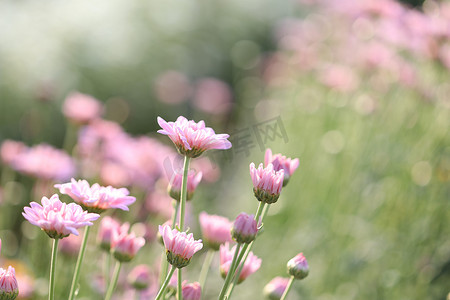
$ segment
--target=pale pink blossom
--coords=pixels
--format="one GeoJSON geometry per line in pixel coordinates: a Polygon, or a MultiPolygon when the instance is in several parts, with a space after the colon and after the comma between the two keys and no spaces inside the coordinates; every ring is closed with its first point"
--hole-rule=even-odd
{"type": "Polygon", "coordinates": [[[118,232],[120,229],[120,223],[111,217],[110,216],[106,216],[101,220],[100,225],[100,227],[98,232],[97,241],[102,249],[108,252],[110,251],[113,233],[114,232],[118,232]]]}
{"type": "Polygon", "coordinates": [[[63,238],[68,236],[71,234],[78,235],[77,229],[81,227],[93,225],[92,221],[98,220],[99,215],[94,213],[89,213],[85,211],[78,204],[72,203],[68,204],[60,202],[58,195],[54,194],[50,199],[43,197],[41,201],[43,206],[35,202],[31,202],[29,207],[25,207],[22,215],[32,224],[39,227],[47,233],[52,238],[63,238]]]}
{"type": "MultiPolygon", "coordinates": [[[[180,201],[183,174],[182,170],[176,170],[173,174],[168,187],[168,191],[170,196],[175,200],[180,201]]],[[[196,189],[202,178],[202,172],[197,173],[193,170],[189,170],[187,178],[187,200],[191,200],[196,189]]]]}
{"type": "Polygon", "coordinates": [[[98,100],[91,96],[77,92],[75,92],[68,95],[64,103],[63,108],[63,113],[67,118],[76,123],[82,124],[86,124],[95,119],[99,118],[103,110],[102,105],[98,100]]]}
{"type": "Polygon", "coordinates": [[[150,269],[147,265],[142,264],[137,266],[132,269],[128,276],[128,281],[135,289],[140,290],[146,289],[149,285],[151,280],[151,276],[150,269]]]}
{"type": "Polygon", "coordinates": [[[254,219],[254,215],[249,215],[243,212],[239,214],[233,224],[231,231],[232,237],[239,243],[244,243],[248,244],[254,240],[256,236],[258,231],[257,224],[256,220],[254,219]]]}
{"type": "MultiPolygon", "coordinates": [[[[227,276],[237,245],[234,245],[229,251],[229,244],[228,243],[220,246],[220,271],[223,278],[227,276]]],[[[255,272],[260,268],[262,260],[260,259],[251,252],[250,252],[244,264],[241,274],[239,275],[238,284],[245,280],[249,276],[255,272]]]]}
{"type": "Polygon", "coordinates": [[[148,191],[145,202],[145,208],[150,214],[159,216],[164,219],[169,219],[173,215],[174,209],[172,203],[173,199],[168,195],[166,190],[158,189],[152,191],[148,191]]]}
{"type": "Polygon", "coordinates": [[[288,261],[287,265],[288,273],[292,276],[293,276],[297,279],[301,279],[305,278],[308,274],[309,272],[309,268],[308,263],[306,259],[302,253],[297,254],[295,257],[288,261]]]}
{"type": "Polygon", "coordinates": [[[59,181],[66,180],[75,175],[76,171],[75,163],[71,157],[63,151],[46,144],[39,144],[20,153],[13,162],[13,168],[21,172],[41,179],[59,181]]]}
{"type": "Polygon", "coordinates": [[[118,231],[113,231],[111,242],[111,250],[113,254],[116,259],[123,262],[127,262],[134,258],[140,248],[144,246],[145,242],[144,238],[140,237],[136,237],[135,232],[128,233],[129,227],[129,223],[124,223],[119,229],[118,231]]]}
{"type": "Polygon", "coordinates": [[[290,178],[298,167],[299,165],[299,160],[298,158],[292,159],[280,154],[277,154],[273,155],[271,149],[267,149],[265,154],[265,158],[264,163],[266,167],[271,163],[273,165],[273,169],[276,171],[284,170],[284,175],[283,186],[285,186],[288,182],[290,178]]]}
{"type": "Polygon", "coordinates": [[[275,277],[264,287],[263,292],[266,297],[271,300],[280,300],[288,284],[289,280],[289,278],[277,277],[275,277]]]}
{"type": "Polygon", "coordinates": [[[229,112],[231,108],[232,102],[232,96],[230,88],[226,83],[217,79],[213,78],[204,78],[199,81],[196,85],[196,90],[193,98],[193,102],[195,106],[206,113],[215,115],[222,114],[229,112]]]}
{"type": "Polygon", "coordinates": [[[205,122],[203,120],[197,123],[192,120],[187,120],[185,117],[181,116],[177,118],[176,122],[167,122],[160,117],[157,118],[158,122],[162,129],[157,132],[168,136],[176,146],[180,154],[194,158],[200,156],[204,151],[212,149],[229,149],[233,145],[226,139],[230,136],[227,134],[215,134],[213,129],[205,126],[205,122]]]}
{"type": "Polygon", "coordinates": [[[15,270],[13,267],[9,266],[6,270],[2,268],[0,268],[0,299],[10,299],[12,300],[16,298],[19,292],[19,288],[17,280],[15,274],[15,270]]]}
{"type": "Polygon", "coordinates": [[[193,255],[203,247],[202,240],[194,240],[193,233],[187,234],[184,232],[180,232],[176,229],[172,229],[167,225],[163,226],[159,226],[159,231],[162,237],[166,250],[167,258],[170,264],[171,264],[175,267],[180,268],[184,267],[188,265],[193,255]]]}
{"type": "Polygon", "coordinates": [[[254,194],[258,200],[269,204],[274,203],[278,200],[283,185],[284,177],[284,170],[275,171],[272,163],[269,163],[265,169],[261,163],[257,169],[255,168],[255,164],[251,162],[250,167],[250,173],[254,187],[254,194]]]}
{"type": "Polygon", "coordinates": [[[125,188],[114,188],[111,186],[103,187],[96,183],[91,186],[89,184],[86,180],[76,180],[72,178],[70,183],[56,184],[55,187],[59,189],[62,194],[67,194],[76,202],[81,205],[90,212],[95,212],[100,213],[107,209],[116,208],[127,211],[129,210],[128,206],[135,202],[136,198],[132,196],[129,196],[129,191],[125,188]]]}
{"type": "Polygon", "coordinates": [[[182,283],[182,293],[183,299],[188,300],[200,300],[201,298],[201,287],[198,281],[190,284],[187,284],[187,280],[182,283]]]}
{"type": "Polygon", "coordinates": [[[215,250],[219,250],[220,245],[232,241],[231,232],[232,223],[226,218],[222,216],[214,215],[210,215],[205,212],[200,212],[199,219],[203,238],[206,244],[211,248],[215,250]]]}
{"type": "Polygon", "coordinates": [[[12,164],[17,158],[21,153],[27,149],[27,146],[21,142],[17,141],[9,140],[4,140],[0,147],[0,157],[3,163],[7,165],[11,166],[12,164]]]}

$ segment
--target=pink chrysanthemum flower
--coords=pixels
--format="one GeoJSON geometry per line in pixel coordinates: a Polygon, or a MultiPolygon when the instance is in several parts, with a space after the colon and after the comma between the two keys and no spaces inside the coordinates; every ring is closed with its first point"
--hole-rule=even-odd
{"type": "Polygon", "coordinates": [[[167,259],[170,264],[180,269],[188,265],[193,255],[203,247],[202,240],[194,240],[193,233],[187,234],[184,232],[180,232],[176,229],[172,229],[167,225],[164,226],[159,226],[159,231],[162,237],[166,249],[167,259]]]}
{"type": "Polygon", "coordinates": [[[213,129],[205,126],[205,122],[203,120],[197,123],[192,120],[187,120],[185,117],[181,116],[177,118],[176,122],[167,122],[159,116],[157,120],[162,129],[157,132],[169,136],[177,148],[180,154],[193,158],[200,156],[204,151],[212,149],[229,149],[233,145],[226,139],[230,136],[227,134],[215,134],[213,129]]]}
{"type": "Polygon", "coordinates": [[[266,167],[271,163],[273,165],[273,169],[276,171],[284,170],[284,177],[283,186],[286,186],[290,178],[299,165],[299,160],[298,158],[292,159],[287,157],[280,154],[277,154],[273,155],[271,149],[267,149],[265,154],[265,158],[264,163],[266,167]]]}
{"type": "Polygon", "coordinates": [[[280,300],[288,284],[289,280],[289,278],[277,277],[275,277],[264,287],[263,292],[266,297],[270,300],[280,300]]]}
{"type": "MultiPolygon", "coordinates": [[[[232,262],[233,256],[236,249],[236,244],[229,251],[229,244],[227,243],[220,247],[220,271],[223,278],[226,278],[227,275],[232,262]]],[[[255,272],[260,268],[262,259],[260,259],[251,252],[250,252],[247,259],[244,264],[244,266],[238,280],[238,284],[245,280],[249,276],[255,272]]]]}
{"type": "Polygon", "coordinates": [[[86,180],[76,180],[72,178],[70,183],[56,184],[54,188],[58,188],[62,194],[67,194],[77,203],[90,212],[100,213],[111,208],[118,208],[127,211],[129,210],[128,206],[135,202],[136,198],[132,196],[129,196],[129,191],[125,188],[121,188],[117,189],[110,186],[104,187],[96,183],[91,186],[89,184],[86,180]]]}
{"type": "Polygon", "coordinates": [[[108,252],[110,251],[113,232],[117,232],[120,230],[120,226],[119,222],[112,218],[113,217],[106,216],[101,220],[97,240],[100,246],[100,248],[108,252]]]}
{"type": "Polygon", "coordinates": [[[234,239],[239,243],[244,243],[248,244],[254,240],[258,232],[257,223],[253,215],[249,215],[243,212],[244,213],[240,213],[234,222],[231,230],[231,234],[234,239]]]}
{"type": "MultiPolygon", "coordinates": [[[[168,186],[168,192],[171,197],[176,200],[180,201],[182,182],[183,175],[182,172],[175,171],[172,176],[172,177],[168,186]]],[[[187,200],[191,200],[196,189],[202,178],[202,172],[198,172],[197,174],[193,171],[189,171],[187,179],[187,200]]]]}
{"type": "Polygon", "coordinates": [[[251,162],[250,167],[250,173],[254,187],[253,191],[254,191],[255,196],[258,200],[269,204],[274,203],[278,200],[283,185],[284,175],[284,170],[275,171],[272,164],[268,164],[267,168],[263,168],[263,164],[259,165],[258,169],[255,168],[255,164],[251,162]]]}
{"type": "Polygon", "coordinates": [[[118,231],[113,231],[111,243],[111,250],[113,254],[116,259],[122,262],[128,262],[133,259],[137,252],[144,246],[145,242],[144,238],[140,237],[136,237],[135,232],[128,233],[129,229],[129,223],[124,223],[119,229],[118,231]]]}
{"type": "Polygon", "coordinates": [[[77,92],[75,92],[68,95],[63,105],[63,114],[70,120],[76,123],[81,124],[86,124],[95,119],[99,118],[102,113],[103,108],[101,102],[89,95],[84,94],[77,92]]]}
{"type": "Polygon", "coordinates": [[[308,276],[309,272],[309,267],[306,259],[302,253],[297,254],[295,257],[288,261],[287,265],[288,273],[292,276],[293,276],[297,279],[302,279],[308,276]]]}
{"type": "Polygon", "coordinates": [[[182,283],[182,295],[184,300],[200,300],[201,298],[201,287],[198,281],[190,284],[187,284],[187,280],[182,283]]]}
{"type": "Polygon", "coordinates": [[[14,300],[18,295],[19,291],[18,283],[15,274],[15,270],[13,267],[9,266],[7,270],[0,268],[0,299],[10,300],[14,300]]]}
{"type": "Polygon", "coordinates": [[[25,206],[23,215],[30,223],[41,228],[43,230],[52,238],[63,238],[68,236],[71,234],[78,235],[77,229],[81,227],[93,225],[92,221],[98,220],[99,215],[94,213],[89,213],[85,211],[78,204],[72,203],[68,204],[60,202],[58,195],[54,194],[50,199],[43,197],[41,201],[43,206],[35,202],[30,203],[31,208],[25,206]]]}
{"type": "Polygon", "coordinates": [[[205,212],[200,212],[199,219],[203,238],[205,242],[208,246],[214,250],[219,250],[221,244],[232,241],[231,232],[232,223],[226,218],[221,216],[215,215],[210,215],[205,212]]]}

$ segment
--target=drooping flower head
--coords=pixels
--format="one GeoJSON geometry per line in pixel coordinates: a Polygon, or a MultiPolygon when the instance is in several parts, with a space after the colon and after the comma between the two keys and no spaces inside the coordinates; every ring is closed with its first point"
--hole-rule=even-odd
{"type": "Polygon", "coordinates": [[[2,268],[0,268],[0,299],[3,300],[14,300],[18,296],[19,290],[18,283],[15,274],[15,270],[13,267],[9,266],[6,270],[2,268]]]}
{"type": "Polygon", "coordinates": [[[290,275],[295,277],[295,279],[302,279],[308,276],[309,272],[309,267],[306,259],[302,253],[297,254],[295,257],[288,261],[287,266],[288,272],[290,275]]]}
{"type": "Polygon", "coordinates": [[[119,229],[118,231],[113,231],[111,243],[111,251],[116,259],[122,262],[128,262],[132,260],[142,246],[144,246],[145,242],[144,238],[140,237],[136,237],[135,232],[128,233],[129,229],[129,223],[124,223],[119,229]]]}
{"type": "Polygon", "coordinates": [[[56,184],[55,187],[59,189],[62,194],[67,194],[77,203],[90,212],[101,213],[106,210],[112,208],[118,208],[127,211],[129,210],[128,206],[135,202],[136,198],[132,196],[129,196],[129,191],[125,188],[121,188],[117,189],[110,186],[104,187],[96,183],[91,186],[89,184],[86,180],[76,180],[72,178],[70,183],[56,184]]]}
{"type": "Polygon", "coordinates": [[[187,280],[182,283],[182,293],[183,299],[188,300],[200,300],[201,298],[201,287],[198,281],[190,284],[187,284],[187,280]]]}
{"type": "Polygon", "coordinates": [[[266,297],[270,300],[280,300],[288,284],[289,280],[289,278],[277,277],[275,277],[264,287],[263,292],[266,297]]]}
{"type": "Polygon", "coordinates": [[[108,252],[110,251],[113,232],[115,232],[119,231],[120,227],[120,225],[118,221],[109,216],[105,216],[101,221],[100,223],[100,227],[98,233],[97,241],[101,249],[102,249],[108,252]]]}
{"type": "Polygon", "coordinates": [[[43,206],[35,202],[31,202],[29,207],[25,207],[22,215],[32,224],[39,227],[44,231],[52,238],[63,238],[68,236],[71,234],[78,235],[77,229],[81,227],[93,225],[92,221],[98,220],[99,215],[94,213],[88,213],[87,211],[83,211],[82,207],[75,203],[66,204],[61,202],[57,194],[54,194],[50,199],[43,197],[41,201],[43,206]]]}
{"type": "Polygon", "coordinates": [[[215,251],[219,250],[220,246],[221,245],[227,242],[232,242],[231,232],[232,223],[226,218],[221,216],[215,215],[209,215],[205,212],[200,212],[199,218],[203,239],[208,246],[215,251]]]}
{"type": "MultiPolygon", "coordinates": [[[[232,262],[233,256],[236,249],[236,245],[229,250],[229,244],[228,243],[220,246],[220,270],[222,278],[226,278],[227,275],[232,262]]],[[[251,252],[250,252],[247,259],[244,264],[243,268],[238,280],[238,284],[245,280],[249,276],[255,272],[260,268],[261,264],[261,260],[251,252]]]]}
{"type": "Polygon", "coordinates": [[[234,239],[239,243],[243,243],[248,244],[254,240],[258,232],[257,223],[253,215],[249,215],[243,212],[244,213],[239,214],[234,222],[231,230],[231,234],[234,239]]]}
{"type": "Polygon", "coordinates": [[[258,200],[269,204],[274,203],[278,200],[283,184],[284,174],[284,170],[275,171],[272,164],[268,164],[267,168],[263,168],[263,164],[259,165],[258,169],[255,168],[255,164],[251,162],[250,167],[250,173],[254,187],[253,191],[254,191],[255,196],[258,200]]]}
{"type": "Polygon", "coordinates": [[[192,120],[188,120],[184,117],[180,115],[175,122],[167,122],[159,116],[157,120],[162,129],[157,132],[163,134],[168,135],[175,145],[180,154],[193,158],[200,156],[204,151],[212,149],[229,149],[233,145],[226,139],[230,136],[227,134],[215,134],[213,129],[205,126],[205,122],[203,120],[197,123],[192,120]]]}
{"type": "MultiPolygon", "coordinates": [[[[172,176],[172,177],[168,186],[168,192],[171,197],[176,200],[180,201],[183,173],[180,171],[175,171],[172,176]]],[[[196,189],[202,178],[202,172],[198,172],[197,174],[193,171],[189,171],[187,179],[187,200],[191,200],[196,189]]]]}
{"type": "Polygon", "coordinates": [[[91,96],[77,92],[75,92],[68,95],[64,103],[63,108],[63,114],[70,120],[76,123],[81,124],[86,124],[95,119],[99,118],[103,110],[102,105],[98,100],[91,96]]]}
{"type": "Polygon", "coordinates": [[[151,275],[149,267],[146,265],[141,264],[133,268],[131,272],[129,273],[128,277],[128,281],[135,289],[140,290],[146,289],[149,285],[151,280],[151,275]]]}
{"type": "Polygon", "coordinates": [[[184,232],[180,232],[176,229],[172,229],[167,225],[163,226],[159,226],[159,231],[163,239],[166,250],[167,258],[168,262],[175,267],[182,268],[188,265],[193,255],[203,247],[202,240],[194,240],[193,233],[187,234],[184,232]]]}
{"type": "Polygon", "coordinates": [[[277,154],[273,155],[271,149],[267,149],[265,154],[265,158],[264,163],[266,167],[271,163],[273,165],[273,169],[276,171],[284,170],[284,177],[283,186],[286,186],[290,178],[299,165],[299,160],[298,158],[292,159],[287,157],[280,154],[277,154]]]}

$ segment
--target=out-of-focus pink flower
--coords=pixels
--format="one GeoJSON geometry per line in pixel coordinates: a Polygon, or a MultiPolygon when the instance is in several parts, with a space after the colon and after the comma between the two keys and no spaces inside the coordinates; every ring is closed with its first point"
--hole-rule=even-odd
{"type": "Polygon", "coordinates": [[[55,187],[59,189],[62,194],[67,194],[76,202],[89,211],[99,213],[111,208],[118,208],[127,211],[129,210],[128,206],[135,202],[136,198],[132,196],[129,196],[129,191],[125,188],[121,188],[117,189],[110,186],[104,187],[96,183],[91,186],[89,184],[86,180],[76,180],[72,178],[70,183],[56,184],[55,187]]]}
{"type": "Polygon", "coordinates": [[[12,164],[17,158],[21,153],[27,149],[26,145],[21,142],[17,141],[9,140],[4,140],[0,147],[0,157],[3,163],[11,166],[12,164]]]}
{"type": "Polygon", "coordinates": [[[134,258],[134,257],[139,250],[145,244],[145,240],[141,237],[136,237],[134,232],[128,234],[129,224],[125,222],[119,229],[118,231],[113,231],[111,243],[111,250],[113,254],[116,259],[122,262],[127,262],[134,258]]]}
{"type": "Polygon", "coordinates": [[[319,77],[322,83],[327,86],[340,92],[350,92],[356,89],[359,85],[359,81],[355,74],[353,70],[346,66],[340,65],[334,65],[327,67],[319,77]]]}
{"type": "Polygon", "coordinates": [[[88,123],[93,120],[99,118],[103,110],[102,105],[98,100],[91,96],[77,92],[75,92],[68,95],[64,103],[63,108],[63,113],[67,118],[76,123],[80,124],[84,124],[88,123]]]}
{"type": "Polygon", "coordinates": [[[146,289],[149,285],[151,280],[151,276],[150,269],[147,265],[141,265],[134,267],[128,276],[128,281],[135,289],[140,290],[146,289]]]}
{"type": "Polygon", "coordinates": [[[20,286],[18,299],[31,299],[35,291],[35,280],[30,276],[26,274],[20,273],[20,270],[16,275],[17,282],[20,283],[20,286]]]}
{"type": "Polygon", "coordinates": [[[258,231],[257,224],[256,220],[254,219],[254,215],[249,215],[243,212],[239,214],[234,222],[231,230],[231,234],[234,239],[239,243],[244,243],[248,244],[254,240],[256,236],[258,231]]]}
{"type": "Polygon", "coordinates": [[[204,240],[207,245],[214,250],[219,250],[220,245],[232,241],[230,230],[231,232],[232,223],[226,218],[222,216],[214,215],[210,215],[205,212],[200,212],[199,218],[202,234],[204,240]]]}
{"type": "Polygon", "coordinates": [[[193,233],[187,234],[184,232],[180,232],[176,229],[172,229],[167,225],[164,226],[159,226],[159,231],[163,239],[166,250],[167,258],[170,264],[180,269],[188,265],[193,255],[203,247],[202,240],[194,240],[193,233]]]}
{"type": "Polygon", "coordinates": [[[266,167],[271,163],[273,166],[274,171],[277,171],[284,170],[284,175],[283,186],[285,186],[288,182],[290,178],[299,165],[299,160],[298,158],[292,159],[287,157],[280,154],[277,154],[273,155],[271,149],[267,149],[265,155],[265,161],[264,163],[266,167]]]}
{"type": "Polygon", "coordinates": [[[280,300],[288,284],[289,280],[289,278],[277,277],[275,277],[264,287],[263,292],[266,297],[270,300],[280,300]]]}
{"type": "Polygon", "coordinates": [[[172,201],[174,201],[167,193],[165,190],[156,189],[156,190],[148,192],[146,199],[145,206],[146,210],[153,215],[157,215],[164,219],[168,219],[172,216],[174,209],[172,205],[172,201]]]}
{"type": "Polygon", "coordinates": [[[182,283],[182,293],[183,299],[188,300],[200,300],[201,298],[201,287],[198,281],[190,284],[187,284],[187,280],[182,283]]]}
{"type": "Polygon", "coordinates": [[[97,241],[102,249],[108,252],[110,251],[113,233],[114,232],[118,232],[120,228],[120,223],[111,217],[110,216],[106,216],[101,220],[100,227],[98,233],[97,241]]]}
{"type": "Polygon", "coordinates": [[[19,291],[18,283],[15,274],[15,270],[13,267],[9,266],[7,270],[0,268],[0,299],[14,300],[18,295],[19,291]]]}
{"type": "Polygon", "coordinates": [[[177,104],[181,103],[185,101],[191,96],[192,90],[188,78],[183,74],[179,72],[175,71],[167,71],[158,77],[155,83],[156,96],[161,102],[169,104],[177,104]]]}
{"type": "Polygon", "coordinates": [[[228,85],[222,81],[218,80],[214,78],[204,78],[199,81],[196,86],[196,90],[193,98],[193,102],[196,107],[205,112],[209,114],[223,114],[229,112],[231,108],[232,101],[232,96],[231,91],[228,85]]]}
{"type": "Polygon", "coordinates": [[[65,254],[72,256],[78,255],[81,244],[82,239],[80,236],[70,235],[68,237],[61,240],[58,245],[60,251],[65,254]]]}
{"type": "Polygon", "coordinates": [[[192,160],[191,168],[195,170],[201,171],[203,175],[202,178],[203,182],[205,182],[210,183],[215,182],[219,179],[221,171],[220,172],[220,167],[216,164],[209,158],[205,156],[206,157],[201,157],[193,161],[192,160]]]}
{"type": "Polygon", "coordinates": [[[297,254],[295,257],[288,261],[287,265],[288,273],[292,276],[293,276],[297,279],[302,279],[306,277],[308,275],[309,271],[309,267],[306,259],[302,253],[297,254]]]}
{"type": "Polygon", "coordinates": [[[181,116],[177,118],[176,122],[167,122],[160,117],[157,118],[158,122],[162,129],[157,132],[163,134],[168,135],[175,145],[180,154],[193,158],[200,156],[204,151],[212,149],[229,149],[233,145],[226,139],[230,136],[227,134],[215,134],[213,128],[205,127],[205,123],[203,120],[197,123],[192,120],[187,120],[185,117],[181,116]]]}
{"type": "MultiPolygon", "coordinates": [[[[180,202],[182,183],[183,174],[182,170],[176,170],[173,174],[168,187],[168,192],[171,197],[176,200],[180,202]]],[[[189,170],[187,178],[187,200],[191,200],[196,189],[202,178],[202,172],[195,173],[193,170],[189,170]]]]}
{"type": "Polygon", "coordinates": [[[66,180],[75,175],[76,171],[75,163],[71,157],[63,151],[52,147],[51,145],[41,144],[36,146],[27,149],[27,150],[20,153],[13,162],[12,167],[16,170],[35,177],[47,180],[61,181],[66,180]]]}
{"type": "Polygon", "coordinates": [[[253,191],[254,191],[255,196],[258,200],[269,204],[274,203],[278,200],[283,185],[284,175],[284,170],[275,171],[271,163],[268,164],[266,168],[263,168],[263,164],[259,165],[258,169],[255,168],[255,164],[251,162],[250,167],[250,173],[254,187],[253,191]]]}
{"type": "Polygon", "coordinates": [[[68,204],[60,202],[58,195],[54,194],[50,199],[43,197],[41,201],[43,206],[35,202],[30,203],[31,208],[26,206],[22,215],[32,224],[39,227],[43,230],[52,238],[63,238],[68,236],[71,234],[78,235],[77,229],[81,227],[93,225],[92,221],[98,220],[99,215],[94,213],[89,213],[85,211],[78,204],[72,203],[68,204]]]}
{"type": "MultiPolygon", "coordinates": [[[[229,251],[229,244],[228,243],[220,246],[220,271],[223,278],[226,278],[236,249],[236,244],[229,251]]],[[[249,276],[255,272],[260,268],[261,264],[261,260],[251,252],[250,252],[245,262],[241,273],[238,280],[238,284],[245,280],[249,276]]]]}

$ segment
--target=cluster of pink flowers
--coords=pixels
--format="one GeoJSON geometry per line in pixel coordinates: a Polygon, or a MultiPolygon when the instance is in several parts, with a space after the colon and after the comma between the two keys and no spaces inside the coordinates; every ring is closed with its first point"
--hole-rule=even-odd
{"type": "Polygon", "coordinates": [[[98,219],[100,215],[93,213],[89,213],[83,210],[78,204],[72,203],[67,204],[60,201],[58,195],[54,194],[51,198],[43,197],[41,201],[42,205],[35,202],[31,202],[29,207],[25,207],[23,215],[30,223],[41,228],[43,230],[52,238],[58,239],[66,237],[71,234],[78,235],[78,228],[93,225],[92,222],[98,219]]]}

